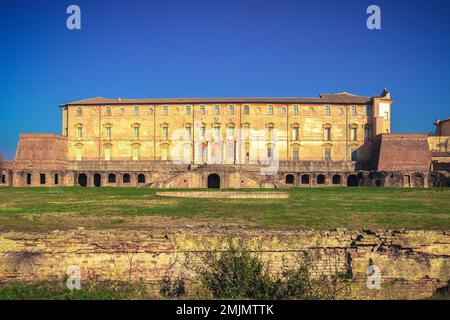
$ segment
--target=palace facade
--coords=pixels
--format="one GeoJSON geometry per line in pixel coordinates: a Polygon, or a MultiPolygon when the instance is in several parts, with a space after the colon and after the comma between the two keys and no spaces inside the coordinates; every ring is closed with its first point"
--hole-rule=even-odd
{"type": "Polygon", "coordinates": [[[1,161],[2,184],[16,186],[135,186],[181,188],[219,187],[224,188],[254,188],[265,187],[373,185],[420,186],[440,185],[446,183],[445,173],[432,173],[433,151],[428,140],[443,142],[446,138],[431,138],[425,134],[390,134],[392,101],[389,91],[385,89],[379,96],[365,97],[345,93],[321,95],[317,98],[256,98],[116,99],[95,98],[63,104],[60,108],[62,113],[62,134],[21,134],[15,160],[10,163],[1,161]]]}

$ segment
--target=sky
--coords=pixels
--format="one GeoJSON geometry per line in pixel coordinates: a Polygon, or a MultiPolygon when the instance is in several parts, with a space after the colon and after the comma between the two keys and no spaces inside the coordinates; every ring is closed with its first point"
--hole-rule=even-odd
{"type": "Polygon", "coordinates": [[[395,101],[392,108],[392,132],[433,132],[435,120],[449,117],[450,69],[450,1],[440,0],[316,0],[312,1],[264,0],[146,0],[87,0],[33,0],[1,0],[0,6],[0,153],[10,160],[14,158],[19,133],[61,133],[61,115],[58,106],[67,102],[94,97],[123,98],[186,97],[317,97],[322,93],[348,92],[364,96],[379,95],[386,85],[395,101]],[[67,6],[77,4],[81,10],[81,30],[69,30],[66,26],[67,6]],[[373,3],[381,8],[381,30],[368,30],[366,8],[373,3]]]}

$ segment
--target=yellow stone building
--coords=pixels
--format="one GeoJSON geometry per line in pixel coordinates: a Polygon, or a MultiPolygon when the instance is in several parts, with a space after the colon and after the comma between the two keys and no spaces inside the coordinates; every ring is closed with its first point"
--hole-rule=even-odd
{"type": "Polygon", "coordinates": [[[383,91],[382,95],[373,97],[361,97],[346,93],[322,95],[318,98],[235,98],[213,99],[146,99],[138,100],[97,98],[62,104],[62,135],[68,138],[68,160],[139,161],[151,160],[172,161],[177,163],[210,164],[249,164],[276,159],[280,161],[328,161],[368,161],[371,156],[373,138],[378,134],[390,132],[390,115],[392,102],[389,92],[383,91]]]}

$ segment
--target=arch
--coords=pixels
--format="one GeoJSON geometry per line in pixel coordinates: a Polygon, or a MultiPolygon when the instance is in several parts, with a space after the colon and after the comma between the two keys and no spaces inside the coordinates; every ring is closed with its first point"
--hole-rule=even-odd
{"type": "Polygon", "coordinates": [[[301,183],[304,184],[308,184],[310,183],[310,179],[309,175],[305,174],[301,176],[301,183]]]}
{"type": "Polygon", "coordinates": [[[94,186],[97,187],[101,187],[101,175],[102,174],[96,173],[94,175],[94,186]]]}
{"type": "Polygon", "coordinates": [[[341,176],[337,174],[335,175],[333,175],[332,180],[333,185],[340,185],[341,183],[341,176]]]}
{"type": "Polygon", "coordinates": [[[317,184],[323,185],[324,183],[325,185],[325,176],[323,174],[319,174],[317,177],[317,181],[316,179],[317,184]]]}
{"type": "Polygon", "coordinates": [[[144,174],[140,173],[142,174],[139,174],[137,178],[139,184],[140,183],[144,183],[146,182],[146,178],[144,174]]]}
{"type": "Polygon", "coordinates": [[[287,184],[294,184],[294,175],[292,174],[287,174],[285,178],[286,185],[287,184]]]}
{"type": "Polygon", "coordinates": [[[352,187],[358,186],[358,177],[354,174],[350,174],[347,178],[347,186],[352,187]]]}
{"type": "Polygon", "coordinates": [[[110,173],[108,176],[108,183],[116,183],[116,175],[114,173],[110,173]]]}
{"type": "Polygon", "coordinates": [[[78,182],[79,186],[84,187],[88,186],[87,185],[87,178],[86,174],[82,173],[80,174],[79,174],[78,178],[78,182]]]}
{"type": "Polygon", "coordinates": [[[210,188],[220,188],[220,176],[217,174],[211,174],[209,175],[208,176],[207,187],[210,188]]]}
{"type": "Polygon", "coordinates": [[[130,174],[127,173],[123,175],[123,183],[124,183],[126,184],[131,182],[131,178],[130,174]]]}

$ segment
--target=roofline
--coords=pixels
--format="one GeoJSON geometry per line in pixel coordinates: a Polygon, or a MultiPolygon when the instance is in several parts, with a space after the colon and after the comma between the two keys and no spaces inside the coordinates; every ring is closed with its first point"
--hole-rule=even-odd
{"type": "Polygon", "coordinates": [[[297,103],[302,104],[336,104],[343,105],[350,104],[361,105],[373,103],[373,97],[352,96],[352,97],[344,98],[344,100],[340,101],[324,98],[299,98],[291,97],[285,98],[275,97],[271,97],[237,98],[163,98],[141,99],[127,99],[98,102],[88,102],[79,101],[62,104],[58,107],[90,105],[148,105],[171,104],[197,104],[220,103],[286,103],[293,104],[297,103]],[[350,101],[354,99],[357,101],[350,101]]]}

